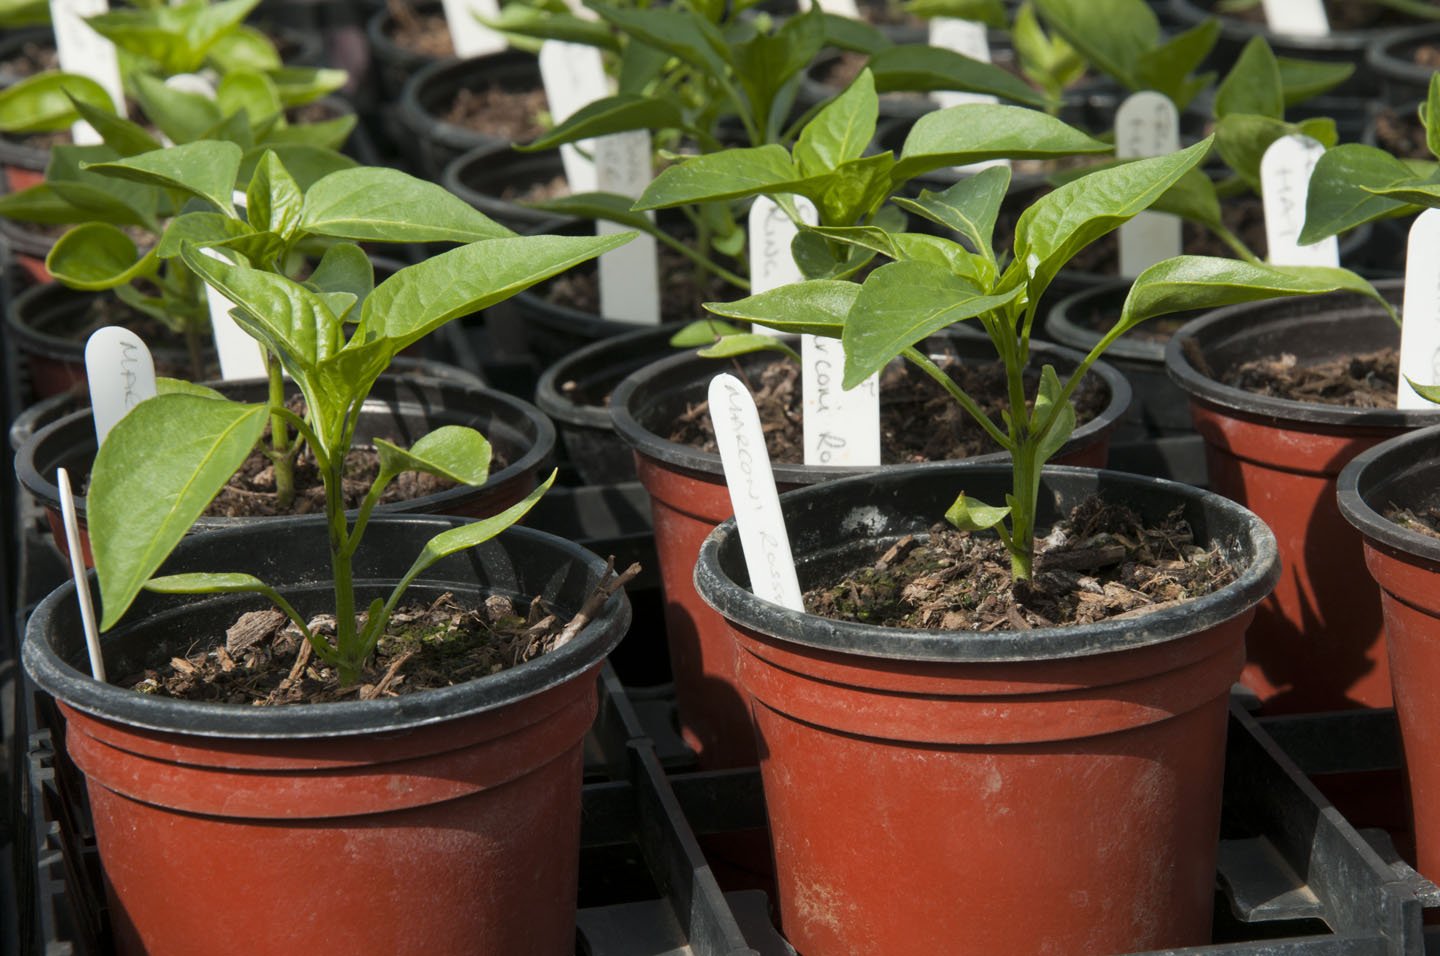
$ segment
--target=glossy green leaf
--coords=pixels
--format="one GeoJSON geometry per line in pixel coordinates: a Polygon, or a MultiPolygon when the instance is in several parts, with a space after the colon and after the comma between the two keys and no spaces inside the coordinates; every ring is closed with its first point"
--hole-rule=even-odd
{"type": "Polygon", "coordinates": [[[230,400],[220,392],[207,386],[189,381],[162,376],[156,376],[156,391],[157,395],[179,394],[225,401],[230,400]]]}
{"type": "Polygon", "coordinates": [[[0,194],[0,218],[43,224],[77,224],[98,220],[119,225],[147,226],[150,221],[148,217],[110,194],[89,185],[62,181],[42,183],[15,193],[0,194]]]}
{"type": "Polygon", "coordinates": [[[925,92],[937,90],[955,90],[993,95],[1003,100],[1041,108],[1047,105],[1045,97],[1011,73],[1001,67],[969,58],[957,52],[921,44],[906,44],[886,48],[872,56],[869,64],[878,92],[925,92]]]}
{"type": "Polygon", "coordinates": [[[305,145],[330,150],[338,150],[346,143],[358,122],[358,117],[352,113],[314,123],[278,125],[260,137],[260,146],[305,145]]]}
{"type": "Polygon", "coordinates": [[[173,146],[169,148],[111,162],[90,164],[85,169],[122,179],[181,191],[202,199],[228,215],[234,213],[232,198],[242,156],[241,148],[232,143],[211,140],[173,146]]]}
{"type": "Polygon", "coordinates": [[[904,181],[931,170],[993,159],[1044,159],[1085,154],[1112,153],[1113,146],[1094,139],[1053,117],[1034,110],[995,104],[965,104],[928,113],[916,122],[907,137],[895,173],[895,181],[904,181]]]}
{"type": "Polygon", "coordinates": [[[588,5],[607,22],[618,28],[633,42],[640,42],[664,51],[711,76],[725,76],[727,64],[718,51],[729,49],[713,23],[684,10],[667,8],[633,9],[592,2],[588,5]]]}
{"type": "Polygon", "coordinates": [[[170,594],[247,593],[259,593],[268,596],[276,593],[272,587],[253,575],[235,572],[193,572],[153,577],[144,584],[144,589],[155,593],[170,594]]]}
{"type": "Polygon", "coordinates": [[[397,170],[379,167],[359,167],[332,173],[310,187],[305,194],[301,228],[313,234],[357,241],[411,242],[469,242],[515,236],[513,232],[490,219],[437,184],[424,181],[397,170]]]}
{"type": "Polygon", "coordinates": [[[1297,105],[1331,90],[1345,81],[1354,73],[1356,68],[1354,64],[1328,61],[1314,61],[1281,56],[1276,58],[1286,107],[1297,105]]]}
{"type": "Polygon", "coordinates": [[[832,224],[845,224],[865,222],[881,207],[893,188],[893,172],[895,165],[893,155],[889,151],[843,163],[833,172],[821,178],[817,184],[806,189],[811,198],[817,198],[821,221],[832,224]]]}
{"type": "Polygon", "coordinates": [[[247,151],[241,163],[239,182],[248,182],[266,151],[273,151],[302,190],[307,190],[320,180],[336,172],[358,168],[356,161],[333,150],[300,143],[270,143],[247,151]]]}
{"type": "Polygon", "coordinates": [[[372,261],[359,247],[346,243],[339,243],[328,249],[306,283],[315,291],[323,293],[348,293],[354,296],[358,305],[362,305],[374,288],[374,270],[372,261]]]}
{"type": "Polygon", "coordinates": [[[1248,41],[1232,68],[1217,88],[1213,106],[1214,115],[1220,119],[1232,114],[1247,114],[1268,117],[1275,120],[1284,120],[1285,100],[1279,65],[1270,47],[1263,37],[1255,36],[1248,41]]]}
{"type": "Polygon", "coordinates": [[[1141,51],[1135,62],[1134,74],[1140,88],[1156,89],[1171,98],[1179,109],[1184,110],[1201,91],[1212,83],[1216,74],[1210,73],[1194,75],[1212,51],[1221,33],[1219,20],[1208,19],[1172,38],[1157,48],[1141,51]]]}
{"type": "Polygon", "coordinates": [[[926,189],[914,200],[898,197],[893,200],[900,207],[953,230],[969,241],[973,250],[993,259],[992,240],[995,224],[1011,180],[1011,169],[1007,166],[995,166],[963,178],[939,193],[926,189]]]}
{"type": "Polygon", "coordinates": [[[905,5],[906,11],[920,18],[945,17],[976,21],[996,30],[1007,30],[1009,23],[1004,0],[909,0],[905,5]]]}
{"type": "Polygon", "coordinates": [[[1406,201],[1373,193],[1368,189],[1382,189],[1395,184],[1415,181],[1408,166],[1384,150],[1359,144],[1343,144],[1323,152],[1313,171],[1307,196],[1305,224],[1298,239],[1301,243],[1308,244],[1333,235],[1338,235],[1367,222],[1413,210],[1406,201]]]}
{"type": "Polygon", "coordinates": [[[218,105],[206,96],[175,89],[166,85],[160,78],[143,73],[130,77],[134,95],[145,115],[162,133],[175,143],[190,143],[200,139],[224,119],[218,105]]]}
{"type": "Polygon", "coordinates": [[[475,487],[484,484],[488,477],[492,454],[490,443],[474,428],[447,424],[417,439],[408,450],[378,438],[374,439],[383,474],[395,475],[408,471],[423,472],[475,487]]]}
{"type": "Polygon", "coordinates": [[[812,6],[807,13],[787,18],[770,36],[761,32],[747,42],[734,45],[735,74],[755,113],[757,123],[763,127],[769,123],[771,110],[781,106],[776,101],[782,89],[799,75],[820,52],[824,44],[825,20],[818,6],[812,6]]]}
{"type": "Polygon", "coordinates": [[[84,102],[101,111],[114,114],[115,106],[108,93],[95,81],[82,75],[48,71],[29,77],[0,90],[0,133],[25,134],[63,130],[80,117],[74,102],[84,102]]]}
{"type": "Polygon", "coordinates": [[[290,239],[299,228],[306,197],[274,152],[270,151],[263,156],[252,177],[246,191],[247,201],[246,218],[251,227],[257,230],[272,232],[286,240],[290,239]]]}
{"type": "Polygon", "coordinates": [[[859,159],[875,135],[879,107],[874,81],[869,70],[863,70],[849,87],[824,107],[802,130],[793,150],[794,161],[803,175],[816,176],[834,170],[844,163],[859,159]]]}
{"type": "Polygon", "coordinates": [[[1406,380],[1412,388],[1423,398],[1432,403],[1440,404],[1440,385],[1423,385],[1406,376],[1406,380]]]}
{"type": "Polygon", "coordinates": [[[480,21],[495,30],[516,36],[542,40],[549,39],[596,47],[618,53],[620,48],[615,32],[603,23],[522,3],[510,3],[503,6],[496,17],[479,17],[480,21]]]}
{"type": "Polygon", "coordinates": [[[820,177],[805,177],[795,166],[786,150],[778,145],[771,144],[759,147],[733,149],[691,158],[662,171],[633,205],[635,210],[647,210],[699,202],[731,199],[771,192],[788,193],[802,192],[820,181],[820,177]]]}
{"type": "Polygon", "coordinates": [[[1440,182],[1416,182],[1412,181],[1380,187],[1360,187],[1365,191],[1375,196],[1412,204],[1419,207],[1430,208],[1440,206],[1440,182]]]}
{"type": "Polygon", "coordinates": [[[101,447],[92,470],[86,516],[103,602],[102,630],[114,625],[139,591],[246,458],[261,435],[268,418],[266,405],[246,405],[187,395],[161,395],[141,403],[116,424],[101,447]],[[157,436],[164,436],[165,454],[156,454],[157,436]]]}
{"type": "Polygon", "coordinates": [[[541,150],[594,137],[635,130],[661,130],[676,129],[683,125],[684,119],[676,103],[665,97],[622,94],[594,101],[572,114],[567,120],[533,141],[517,148],[523,151],[541,150]]]}
{"type": "Polygon", "coordinates": [[[999,524],[1011,513],[1011,508],[990,506],[984,504],[961,493],[947,510],[945,514],[946,520],[958,530],[973,532],[986,530],[999,524]]]}
{"type": "Polygon", "coordinates": [[[1159,21],[1144,0],[1033,0],[1034,5],[1049,28],[1064,39],[1096,68],[1118,80],[1130,90],[1141,88],[1135,72],[1140,53],[1160,47],[1159,21]]]}
{"type": "Polygon", "coordinates": [[[162,148],[162,144],[154,138],[140,125],[113,113],[111,109],[98,108],[82,100],[75,100],[74,105],[80,116],[89,123],[101,136],[106,144],[120,157],[131,156],[162,148]]]}
{"type": "Polygon", "coordinates": [[[1011,32],[1011,38],[1023,75],[1047,92],[1052,99],[1058,102],[1066,88],[1083,77],[1088,68],[1085,59],[1061,36],[1049,37],[1042,28],[1031,4],[1022,4],[1016,12],[1011,32]]]}
{"type": "Polygon", "coordinates": [[[873,55],[892,46],[892,41],[876,28],[862,21],[825,12],[822,19],[823,25],[824,45],[838,49],[873,55]]]}
{"type": "Polygon", "coordinates": [[[122,49],[152,61],[167,75],[199,70],[211,48],[223,33],[238,26],[258,4],[260,0],[218,0],[214,2],[187,1],[182,3],[157,6],[149,9],[118,8],[86,19],[87,23],[98,33],[122,49]]]}
{"type": "Polygon", "coordinates": [[[680,349],[697,348],[712,345],[720,337],[739,334],[743,331],[740,327],[712,318],[708,318],[690,322],[672,335],[668,341],[669,346],[680,349]]]}
{"type": "MultiPolygon", "coordinates": [[[[1041,438],[1037,448],[1038,460],[1043,463],[1058,453],[1073,432],[1077,422],[1075,408],[1067,399],[1053,423],[1041,438]]],[[[1031,415],[1031,427],[1036,430],[1049,418],[1051,411],[1061,399],[1063,387],[1053,366],[1047,364],[1043,366],[1041,380],[1031,415]]]]}
{"type": "Polygon", "coordinates": [[[276,86],[268,77],[257,71],[243,70],[229,73],[222,77],[218,86],[216,101],[223,115],[230,115],[242,112],[247,114],[252,123],[284,111],[276,86]]]}
{"type": "Polygon", "coordinates": [[[102,222],[89,222],[72,228],[58,239],[46,257],[46,268],[56,280],[70,287],[90,291],[99,291],[126,284],[140,277],[152,274],[159,264],[153,248],[142,254],[130,236],[116,226],[102,222]]]}
{"type": "Polygon", "coordinates": [[[346,71],[333,69],[289,66],[267,71],[267,75],[274,85],[282,103],[287,109],[304,105],[341,89],[349,79],[346,71]]]}
{"type": "Polygon", "coordinates": [[[696,354],[704,358],[719,359],[730,358],[762,351],[777,351],[798,363],[802,360],[800,355],[786,343],[773,335],[761,333],[745,333],[741,332],[723,337],[707,347],[698,349],[696,354]]]}
{"type": "Polygon", "coordinates": [[[273,70],[282,67],[281,58],[273,43],[265,33],[243,24],[222,34],[211,46],[206,57],[208,64],[223,76],[241,70],[273,70]]]}
{"type": "Polygon", "coordinates": [[[860,288],[857,283],[840,280],[809,280],[786,285],[733,302],[705,303],[706,310],[719,316],[752,322],[787,333],[820,335],[835,338],[840,336],[860,288]]]}
{"type": "Polygon", "coordinates": [[[1265,150],[1278,139],[1295,131],[1294,127],[1280,120],[1253,114],[1230,114],[1221,119],[1215,126],[1215,146],[1222,159],[1252,191],[1259,192],[1261,188],[1259,169],[1265,150]]]}
{"type": "Polygon", "coordinates": [[[157,255],[162,261],[178,257],[186,244],[206,246],[216,245],[235,238],[253,234],[253,230],[243,221],[218,213],[208,212],[184,213],[168,222],[156,249],[157,255]]]}

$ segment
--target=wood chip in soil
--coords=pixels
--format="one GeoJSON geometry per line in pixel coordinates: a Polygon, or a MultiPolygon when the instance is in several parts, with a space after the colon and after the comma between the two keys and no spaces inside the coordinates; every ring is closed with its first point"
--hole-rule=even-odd
{"type": "MultiPolygon", "coordinates": [[[[490,595],[480,607],[461,606],[449,591],[426,603],[412,602],[397,608],[358,682],[341,686],[336,670],[321,660],[293,623],[278,611],[267,609],[243,613],[223,637],[197,641],[195,646],[179,652],[163,648],[142,672],[125,676],[117,684],[153,696],[247,706],[271,706],[389,698],[450,686],[500,672],[563,646],[594,618],[609,596],[640,573],[637,564],[616,575],[611,567],[574,617],[563,620],[537,598],[526,604],[502,595],[490,595]]],[[[321,615],[306,622],[315,633],[334,639],[334,615],[321,615]]]]}
{"type": "MultiPolygon", "coordinates": [[[[1388,348],[1356,355],[1303,363],[1291,353],[1261,357],[1236,366],[1222,376],[1224,384],[1258,394],[1290,400],[1356,408],[1395,408],[1398,379],[1398,349],[1388,348]]],[[[1194,364],[1196,349],[1186,351],[1194,364]]]]}
{"type": "MultiPolygon", "coordinates": [[[[933,380],[907,363],[892,363],[881,375],[881,462],[893,464],[962,459],[999,450],[988,434],[933,380]]],[[[771,460],[787,464],[803,464],[803,428],[800,369],[792,360],[776,360],[749,376],[771,460]]],[[[1001,410],[1009,407],[1003,364],[997,361],[966,363],[947,355],[939,363],[998,425],[1001,410]]],[[[714,453],[717,449],[707,401],[689,406],[677,421],[668,439],[714,453]]],[[[1074,398],[1080,425],[1094,419],[1110,401],[1108,391],[1095,375],[1085,377],[1074,398]]],[[[1026,370],[1025,394],[1033,398],[1039,384],[1039,370],[1026,370]]],[[[727,368],[717,361],[717,371],[727,368]]]]}
{"type": "Polygon", "coordinates": [[[990,632],[1085,624],[1142,616],[1212,592],[1233,580],[1236,574],[1217,550],[1197,546],[1179,508],[1159,522],[1144,523],[1131,509],[1091,497],[1037,541],[1037,559],[1033,580],[1014,586],[1008,552],[994,535],[955,531],[949,524],[937,524],[924,536],[906,536],[869,564],[824,587],[811,588],[804,596],[808,612],[826,617],[900,628],[990,632]]]}

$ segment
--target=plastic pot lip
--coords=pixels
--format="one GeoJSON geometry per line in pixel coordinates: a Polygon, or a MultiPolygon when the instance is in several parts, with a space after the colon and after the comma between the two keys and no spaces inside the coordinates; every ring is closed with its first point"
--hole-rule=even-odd
{"type": "MultiPolygon", "coordinates": [[[[47,311],[80,307],[94,298],[107,294],[70,289],[56,281],[31,286],[13,296],[5,309],[4,321],[7,333],[15,343],[23,343],[29,351],[56,360],[83,363],[84,343],[40,331],[25,320],[39,308],[47,311]]],[[[189,359],[182,350],[154,348],[151,353],[174,363],[185,363],[189,359]]]]}
{"type": "Polygon", "coordinates": [[[449,58],[431,61],[414,72],[403,88],[400,99],[400,119],[416,133],[430,138],[452,149],[467,151],[479,145],[494,144],[508,145],[508,141],[493,135],[471,130],[445,121],[429,111],[421,102],[420,92],[442,74],[453,72],[484,72],[487,65],[528,61],[534,65],[538,77],[538,62],[534,54],[512,49],[465,58],[449,58]]]}
{"type": "Polygon", "coordinates": [[[463,174],[473,166],[480,166],[499,178],[504,178],[512,164],[539,164],[553,161],[557,172],[563,175],[558,149],[536,153],[518,152],[510,143],[486,142],[472,147],[445,165],[441,173],[441,184],[450,192],[485,212],[482,203],[495,207],[503,206],[516,221],[524,221],[527,225],[525,229],[516,231],[548,233],[574,222],[574,218],[546,212],[500,196],[476,190],[465,182],[463,174]]]}
{"type": "MultiPolygon", "coordinates": [[[[460,409],[473,407],[476,400],[481,399],[506,410],[514,420],[525,422],[534,430],[535,439],[521,455],[504,468],[489,475],[485,484],[477,487],[461,486],[413,499],[378,505],[375,513],[394,515],[443,509],[449,502],[495,488],[541,467],[553,452],[556,436],[554,424],[534,406],[498,390],[424,378],[423,387],[441,391],[457,401],[446,406],[460,409]]],[[[56,479],[40,472],[35,460],[37,450],[61,433],[78,427],[91,417],[89,407],[64,416],[33,432],[15,454],[15,472],[22,486],[45,505],[59,508],[59,492],[56,479]]],[[[277,515],[242,517],[204,516],[197,521],[194,530],[209,532],[227,528],[295,520],[296,516],[277,515]]],[[[234,388],[262,387],[267,384],[265,379],[239,379],[216,384],[234,388]]],[[[87,503],[85,495],[76,494],[76,510],[83,520],[87,503]]],[[[85,448],[94,447],[94,431],[86,430],[85,448]]]]}
{"type": "MultiPolygon", "coordinates": [[[[1218,329],[1257,329],[1266,312],[1299,301],[1333,301],[1334,293],[1322,296],[1280,299],[1238,304],[1215,310],[1191,321],[1178,330],[1165,347],[1165,365],[1170,378],[1190,396],[1228,411],[1264,417],[1278,422],[1355,428],[1408,429],[1435,423],[1438,414],[1427,410],[1367,409],[1312,403],[1262,395],[1224,384],[1199,372],[1185,354],[1186,342],[1197,341],[1203,333],[1218,329]]],[[[1401,279],[1374,283],[1379,292],[1399,294],[1402,287],[1401,279]]],[[[1377,306],[1358,305],[1350,308],[1373,310],[1376,321],[1389,321],[1377,306]]],[[[1278,318],[1288,321],[1305,319],[1305,315],[1282,315],[1278,318]]]]}
{"type": "Polygon", "coordinates": [[[1401,434],[1378,444],[1355,456],[1342,470],[1337,480],[1337,502],[1342,515],[1368,539],[1392,550],[1416,556],[1440,565],[1440,540],[1406,529],[1384,517],[1370,502],[1371,495],[1390,478],[1405,472],[1434,470],[1440,448],[1440,424],[1401,434]]]}
{"type": "Polygon", "coordinates": [[[610,412],[606,406],[580,404],[570,400],[561,392],[559,384],[572,378],[572,369],[604,358],[613,352],[616,358],[623,358],[634,348],[647,346],[652,339],[667,339],[686,325],[683,320],[652,326],[637,327],[635,331],[601,340],[577,350],[547,368],[538,379],[535,394],[535,405],[549,417],[564,424],[613,432],[610,412]]]}
{"type": "MultiPolygon", "coordinates": [[[[41,601],[27,623],[22,656],[25,670],[40,687],[68,705],[97,718],[162,732],[227,739],[314,739],[402,731],[476,715],[534,695],[561,684],[599,663],[620,640],[629,623],[629,604],[622,590],[611,595],[601,612],[575,638],[561,648],[501,672],[448,687],[379,700],[261,708],[151,697],[94,679],[61,658],[45,635],[51,618],[60,603],[75,600],[73,581],[67,581],[41,601]]],[[[558,560],[578,561],[598,581],[606,562],[567,539],[515,525],[499,537],[514,544],[552,549],[558,560]]],[[[405,523],[428,537],[464,520],[432,516],[376,514],[371,523],[405,523]]],[[[323,516],[289,519],[303,526],[324,526],[323,516]]],[[[263,529],[232,528],[215,534],[244,536],[263,529]]],[[[164,618],[184,615],[185,607],[164,611],[164,618]]],[[[94,570],[89,572],[92,590],[96,587],[94,570]]]]}
{"type": "MultiPolygon", "coordinates": [[[[694,350],[685,350],[679,354],[648,365],[624,379],[612,392],[609,411],[616,432],[633,448],[647,457],[683,470],[718,476],[724,475],[719,453],[708,452],[663,438],[642,424],[630,408],[639,393],[654,380],[687,363],[715,364],[714,375],[726,370],[712,360],[700,358],[694,350]]],[[[1066,448],[1083,447],[1101,438],[1125,412],[1132,400],[1132,389],[1127,379],[1118,370],[1101,359],[1092,364],[1090,372],[1100,376],[1110,391],[1111,400],[1101,414],[1076,429],[1066,444],[1066,448]]],[[[898,467],[894,465],[856,467],[850,466],[783,464],[771,465],[778,484],[805,485],[857,475],[873,475],[879,470],[898,467]]],[[[1032,358],[1047,355],[1066,358],[1078,363],[1083,357],[1080,353],[1051,343],[1032,341],[1032,358]]],[[[974,462],[1007,460],[1005,452],[993,452],[965,460],[974,462]]]]}
{"type": "Polygon", "coordinates": [[[1389,28],[1376,37],[1366,48],[1365,61],[1368,66],[1384,78],[1426,85],[1432,71],[1396,54],[1396,49],[1406,44],[1427,39],[1440,39],[1440,22],[1429,22],[1410,27],[1389,28]]]}
{"type": "MultiPolygon", "coordinates": [[[[397,44],[386,31],[385,27],[394,19],[386,5],[382,4],[366,21],[366,35],[372,49],[384,51],[392,62],[401,63],[424,64],[435,62],[434,58],[428,57],[397,44]]],[[[442,3],[427,1],[414,4],[416,12],[421,15],[439,12],[442,8],[442,3]]]]}
{"type": "Polygon", "coordinates": [[[1219,16],[1189,0],[1170,0],[1170,13],[1188,26],[1192,26],[1211,16],[1216,16],[1221,25],[1222,35],[1232,40],[1247,41],[1254,36],[1263,36],[1268,40],[1280,39],[1286,47],[1314,51],[1348,51],[1361,52],[1374,39],[1396,29],[1392,26],[1333,32],[1323,37],[1276,33],[1265,26],[1250,23],[1231,17],[1219,16]]]}
{"type": "MultiPolygon", "coordinates": [[[[1084,481],[1088,487],[1100,482],[1116,485],[1151,485],[1229,515],[1244,526],[1253,558],[1234,581],[1214,593],[1133,619],[1101,622],[1090,625],[1001,632],[942,631],[894,628],[830,619],[786,609],[758,598],[724,572],[718,559],[722,548],[740,547],[734,517],[720,524],[702,543],[694,574],[696,590],[709,606],[738,626],[792,643],[827,651],[880,659],[953,663],[1007,663],[1082,658],[1164,643],[1211,628],[1252,608],[1268,595],[1281,575],[1276,541],[1269,528],[1247,509],[1212,492],[1168,480],[1111,471],[1063,466],[1046,466],[1041,481],[1049,484],[1084,481]]],[[[858,476],[787,492],[780,499],[787,515],[804,504],[860,483],[903,482],[909,478],[950,470],[959,481],[978,472],[1010,475],[1009,466],[991,463],[947,462],[892,466],[879,476],[858,476]]]]}
{"type": "MultiPolygon", "coordinates": [[[[1072,320],[1069,315],[1097,300],[1103,301],[1111,297],[1118,297],[1116,313],[1118,319],[1119,308],[1128,292],[1133,280],[1115,278],[1071,294],[1052,307],[1046,317],[1045,330],[1064,346],[1074,349],[1088,349],[1100,341],[1102,334],[1072,320]]],[[[1154,341],[1122,336],[1107,348],[1105,357],[1162,365],[1164,360],[1164,346],[1154,341]]]]}

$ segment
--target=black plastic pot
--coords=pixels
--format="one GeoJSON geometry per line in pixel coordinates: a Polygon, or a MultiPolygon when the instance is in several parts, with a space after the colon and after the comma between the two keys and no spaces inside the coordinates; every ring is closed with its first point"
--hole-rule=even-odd
{"type": "Polygon", "coordinates": [[[1377,37],[1366,48],[1365,61],[1370,70],[1378,76],[1382,85],[1385,101],[1396,104],[1426,98],[1434,68],[1415,62],[1414,55],[1420,48],[1440,44],[1440,24],[1431,22],[1408,28],[1394,30],[1377,37]]]}
{"type": "Polygon", "coordinates": [[[54,48],[53,33],[48,27],[29,27],[7,31],[4,37],[0,39],[0,90],[11,85],[26,77],[3,68],[3,64],[22,55],[27,46],[54,48]]]}
{"type": "Polygon", "coordinates": [[[465,152],[484,145],[508,145],[508,138],[455,125],[443,119],[458,92],[495,86],[514,91],[529,91],[542,87],[536,55],[517,50],[507,50],[503,52],[460,60],[437,61],[416,71],[405,85],[396,119],[405,135],[400,145],[410,159],[418,175],[439,183],[447,166],[465,152]]]}
{"type": "Polygon", "coordinates": [[[523,196],[532,188],[566,175],[559,149],[535,153],[518,152],[508,144],[493,143],[477,147],[458,157],[444,168],[441,182],[445,188],[494,220],[518,232],[530,234],[550,232],[566,221],[565,217],[530,208],[507,196],[523,196]]]}
{"type": "Polygon", "coordinates": [[[567,457],[585,484],[599,485],[635,480],[635,466],[631,447],[616,434],[608,407],[608,396],[629,374],[677,351],[668,341],[686,323],[672,323],[618,335],[575,351],[548,367],[538,381],[535,396],[536,405],[555,422],[567,457]]]}
{"type": "MultiPolygon", "coordinates": [[[[423,68],[435,62],[435,58],[424,55],[397,44],[394,39],[395,19],[388,7],[383,5],[367,20],[366,33],[380,94],[384,103],[397,103],[401,98],[405,85],[413,75],[423,68]]],[[[443,5],[437,0],[411,4],[417,16],[443,16],[443,5]]]]}

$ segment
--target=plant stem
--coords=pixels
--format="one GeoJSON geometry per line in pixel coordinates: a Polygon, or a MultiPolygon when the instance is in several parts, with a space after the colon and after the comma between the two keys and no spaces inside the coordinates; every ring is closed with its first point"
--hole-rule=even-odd
{"type": "Polygon", "coordinates": [[[1041,463],[1037,462],[1038,442],[1028,438],[1012,453],[1014,482],[1011,505],[1011,539],[1006,543],[1010,552],[1012,576],[1014,581],[1031,579],[1033,569],[1034,530],[1038,498],[1038,473],[1041,463]]]}
{"type": "Polygon", "coordinates": [[[203,361],[201,351],[201,344],[199,322],[193,318],[184,321],[184,334],[191,374],[193,381],[201,381],[205,378],[203,361]]]}
{"type": "MultiPolygon", "coordinates": [[[[295,494],[294,479],[294,458],[291,454],[291,442],[288,424],[283,416],[277,413],[271,415],[271,459],[275,482],[277,507],[282,510],[288,509],[293,502],[295,494]]],[[[283,407],[285,403],[283,373],[277,357],[267,349],[266,356],[267,370],[269,378],[269,400],[271,407],[283,407]]]]}
{"type": "Polygon", "coordinates": [[[362,649],[357,646],[352,560],[342,490],[344,460],[341,456],[333,456],[326,483],[326,510],[329,529],[329,542],[335,599],[336,665],[341,686],[348,686],[356,680],[363,665],[362,649]]]}
{"type": "Polygon", "coordinates": [[[971,397],[960,388],[958,384],[923,353],[913,346],[901,352],[903,356],[923,371],[943,387],[946,391],[1003,449],[1013,452],[1015,446],[1013,440],[998,428],[971,397]]]}
{"type": "Polygon", "coordinates": [[[1262,264],[1261,260],[1246,246],[1242,240],[1229,229],[1222,225],[1212,225],[1210,228],[1212,233],[1223,242],[1245,261],[1255,264],[1262,264]]]}

